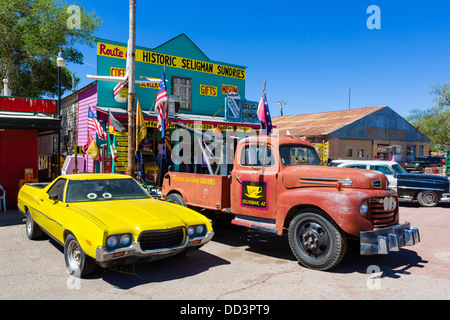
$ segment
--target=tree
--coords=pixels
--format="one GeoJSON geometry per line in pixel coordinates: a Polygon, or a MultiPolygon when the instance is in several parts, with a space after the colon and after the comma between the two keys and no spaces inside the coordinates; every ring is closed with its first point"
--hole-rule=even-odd
{"type": "MultiPolygon", "coordinates": [[[[93,47],[94,43],[93,33],[97,30],[102,22],[100,18],[91,13],[86,12],[82,6],[71,6],[77,10],[68,12],[69,4],[64,0],[0,0],[0,62],[2,79],[7,77],[14,96],[30,97],[34,98],[41,97],[57,97],[57,70],[56,59],[59,51],[63,51],[65,60],[69,63],[83,64],[83,55],[74,45],[83,44],[93,47]],[[77,19],[75,25],[71,19],[77,19]]],[[[62,93],[71,88],[72,84],[72,73],[64,67],[61,71],[62,93]]],[[[79,78],[75,78],[75,82],[79,83],[79,78]]]]}
{"type": "Polygon", "coordinates": [[[443,153],[446,149],[450,148],[450,84],[437,84],[432,87],[431,94],[436,96],[434,100],[436,102],[436,106],[429,109],[423,110],[415,109],[410,111],[411,115],[407,117],[407,120],[421,132],[431,140],[430,145],[430,149],[433,151],[437,151],[443,153]]]}

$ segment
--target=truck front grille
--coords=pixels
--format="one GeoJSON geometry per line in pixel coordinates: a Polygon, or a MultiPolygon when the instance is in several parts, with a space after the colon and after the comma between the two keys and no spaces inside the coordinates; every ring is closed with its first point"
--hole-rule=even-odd
{"type": "Polygon", "coordinates": [[[396,220],[398,203],[397,199],[394,197],[380,197],[378,198],[371,198],[369,201],[370,210],[369,211],[369,219],[375,228],[387,227],[395,224],[396,220]],[[395,201],[395,207],[392,206],[395,201]]]}
{"type": "Polygon", "coordinates": [[[143,231],[140,235],[138,240],[140,243],[141,249],[145,251],[148,250],[153,250],[170,248],[177,247],[183,244],[185,240],[185,233],[184,228],[175,228],[173,229],[165,230],[161,230],[153,231],[155,230],[143,231]]]}

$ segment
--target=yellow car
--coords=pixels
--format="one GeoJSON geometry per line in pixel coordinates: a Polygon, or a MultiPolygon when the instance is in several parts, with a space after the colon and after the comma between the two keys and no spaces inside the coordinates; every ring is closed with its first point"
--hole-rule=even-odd
{"type": "Polygon", "coordinates": [[[26,217],[26,231],[28,238],[33,240],[42,237],[44,232],[64,246],[64,255],[67,268],[72,275],[82,277],[92,272],[97,264],[104,267],[123,262],[133,262],[144,259],[151,260],[167,257],[178,253],[197,249],[211,240],[214,234],[212,227],[208,219],[195,211],[175,204],[154,199],[133,179],[129,176],[114,174],[78,174],[59,177],[49,184],[26,184],[20,190],[18,196],[18,208],[26,217]]]}

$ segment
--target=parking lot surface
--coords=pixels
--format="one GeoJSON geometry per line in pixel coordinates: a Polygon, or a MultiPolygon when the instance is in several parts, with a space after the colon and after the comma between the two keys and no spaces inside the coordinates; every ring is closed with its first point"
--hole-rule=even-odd
{"type": "Polygon", "coordinates": [[[301,300],[306,299],[325,300],[346,299],[370,300],[423,299],[450,299],[450,204],[441,204],[435,208],[423,208],[411,203],[403,203],[400,207],[400,222],[409,221],[412,227],[420,228],[421,243],[383,256],[360,256],[355,249],[349,248],[342,262],[334,269],[327,271],[313,271],[300,266],[291,252],[287,238],[264,233],[250,232],[243,228],[227,224],[216,225],[214,239],[198,251],[158,261],[115,269],[99,269],[86,279],[74,278],[67,273],[64,261],[63,248],[52,240],[30,241],[26,236],[24,223],[19,219],[10,219],[5,222],[6,213],[0,212],[0,262],[0,299],[32,299],[59,300],[63,299],[96,300],[102,299],[185,300],[301,300]]]}

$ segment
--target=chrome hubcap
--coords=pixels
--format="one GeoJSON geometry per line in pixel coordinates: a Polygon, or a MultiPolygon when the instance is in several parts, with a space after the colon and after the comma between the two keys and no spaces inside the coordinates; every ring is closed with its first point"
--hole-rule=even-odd
{"type": "Polygon", "coordinates": [[[69,243],[68,250],[68,261],[71,266],[75,268],[77,268],[80,266],[81,260],[81,251],[79,246],[77,242],[76,241],[72,241],[69,243]]]}
{"type": "Polygon", "coordinates": [[[32,223],[31,218],[32,220],[30,213],[27,217],[26,222],[26,226],[28,234],[31,234],[32,228],[32,223]]]}
{"type": "Polygon", "coordinates": [[[435,195],[431,193],[426,193],[423,197],[424,202],[428,204],[432,204],[435,203],[436,199],[435,195]]]}

